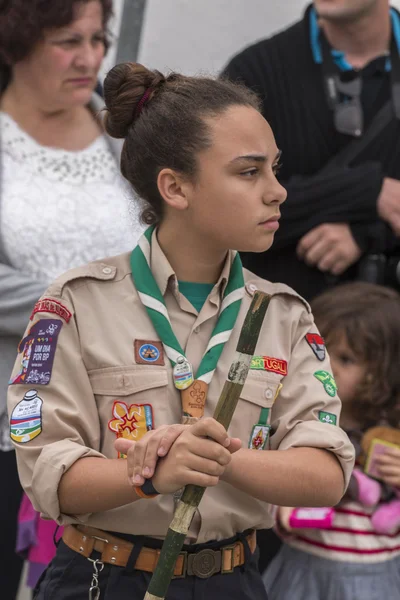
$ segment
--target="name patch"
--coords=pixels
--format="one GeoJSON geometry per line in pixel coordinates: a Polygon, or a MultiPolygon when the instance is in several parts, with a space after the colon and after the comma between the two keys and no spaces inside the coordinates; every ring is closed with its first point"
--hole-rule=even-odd
{"type": "Polygon", "coordinates": [[[71,312],[63,305],[61,303],[54,300],[45,298],[37,302],[33,310],[30,319],[32,321],[35,314],[41,312],[46,312],[56,314],[63,319],[64,319],[68,324],[72,316],[71,312]]]}
{"type": "Polygon", "coordinates": [[[18,374],[8,382],[10,384],[25,384],[48,385],[50,381],[57,343],[59,334],[63,325],[61,320],[43,319],[34,324],[29,331],[28,335],[22,339],[18,347],[18,352],[22,354],[20,370],[18,374]]]}
{"type": "Polygon", "coordinates": [[[164,350],[161,342],[155,341],[135,340],[134,344],[135,354],[135,360],[136,364],[150,364],[163,366],[165,364],[164,359],[164,350]]]}
{"type": "Polygon", "coordinates": [[[251,362],[250,369],[255,370],[263,370],[273,372],[285,376],[287,375],[287,361],[271,357],[263,356],[254,356],[251,362]]]}

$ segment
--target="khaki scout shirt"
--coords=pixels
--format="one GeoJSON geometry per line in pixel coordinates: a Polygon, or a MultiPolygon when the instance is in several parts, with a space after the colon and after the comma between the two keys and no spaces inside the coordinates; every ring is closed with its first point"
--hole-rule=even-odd
{"type": "MultiPolygon", "coordinates": [[[[109,428],[114,402],[121,401],[128,406],[152,404],[155,426],[181,422],[181,398],[173,383],[171,365],[165,355],[163,364],[140,364],[135,359],[135,340],[151,342],[159,339],[132,282],[129,253],[72,270],[57,280],[43,296],[63,305],[72,314],[69,323],[64,322],[58,338],[51,378],[49,385],[15,384],[9,387],[8,407],[10,416],[27,391],[35,388],[42,401],[42,432],[32,441],[15,444],[22,484],[37,510],[61,524],[84,523],[101,529],[133,534],[164,537],[174,511],[173,495],[163,495],[151,500],[142,500],[102,513],[68,516],[60,513],[57,491],[60,479],[73,463],[84,456],[118,458],[114,446],[117,434],[109,428]]],[[[319,361],[304,337],[308,332],[317,332],[308,304],[287,286],[267,282],[244,270],[246,291],[234,331],[225,347],[210,386],[205,411],[206,417],[213,414],[236,348],[241,327],[255,290],[259,289],[273,295],[258,342],[256,355],[287,361],[287,375],[264,370],[251,370],[229,429],[230,436],[241,438],[244,447],[248,446],[253,426],[258,423],[261,409],[273,406],[270,448],[283,450],[294,447],[324,448],[334,453],[341,464],[347,484],[353,465],[353,448],[344,432],[337,426],[319,421],[319,410],[339,416],[341,404],[338,397],[327,394],[322,383],[313,374],[317,371],[331,369],[328,357],[319,361]],[[281,382],[284,386],[274,404],[274,398],[281,382]]],[[[229,253],[221,275],[199,314],[179,291],[176,276],[153,235],[151,267],[166,303],[175,334],[196,371],[217,320],[223,291],[228,279],[233,253],[229,253]]],[[[249,528],[265,528],[273,525],[270,506],[221,481],[217,486],[207,490],[191,526],[188,539],[201,543],[213,539],[224,539],[249,528]]],[[[58,318],[53,313],[37,312],[28,327],[41,319],[58,318]]],[[[20,354],[13,372],[14,377],[22,367],[20,354]]],[[[268,471],[259,475],[268,486],[268,471]]]]}

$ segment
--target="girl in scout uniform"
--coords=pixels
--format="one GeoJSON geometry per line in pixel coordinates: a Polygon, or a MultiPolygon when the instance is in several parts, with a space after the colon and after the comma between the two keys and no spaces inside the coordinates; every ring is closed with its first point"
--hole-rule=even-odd
{"type": "Polygon", "coordinates": [[[260,113],[257,98],[248,90],[227,82],[172,74],[167,77],[136,64],[120,64],[109,73],[105,85],[107,131],[114,137],[125,139],[121,164],[122,172],[145,203],[143,219],[150,226],[133,252],[70,271],[53,283],[33,310],[15,366],[9,391],[10,433],[16,447],[22,484],[38,510],[66,527],[55,558],[37,588],[36,599],[143,599],[181,487],[189,483],[209,487],[193,520],[167,597],[171,599],[238,598],[266,599],[266,593],[257,569],[255,529],[273,526],[270,505],[334,505],[343,495],[353,464],[353,448],[339,425],[340,403],[323,343],[317,348],[312,342],[318,334],[308,304],[286,286],[265,282],[242,268],[237,250],[263,252],[271,246],[286,193],[276,179],[280,155],[270,128],[260,113]],[[257,288],[272,295],[248,378],[228,433],[211,418],[230,366],[245,315],[257,288]],[[24,361],[27,343],[33,345],[28,362],[24,361]]]}

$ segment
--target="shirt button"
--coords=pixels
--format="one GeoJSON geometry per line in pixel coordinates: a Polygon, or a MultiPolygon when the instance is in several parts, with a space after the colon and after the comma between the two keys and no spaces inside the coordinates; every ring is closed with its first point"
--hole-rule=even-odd
{"type": "Polygon", "coordinates": [[[109,267],[104,267],[102,270],[103,273],[108,275],[112,273],[112,269],[109,267]]]}
{"type": "Polygon", "coordinates": [[[246,289],[250,296],[253,296],[254,294],[257,290],[258,289],[256,285],[251,283],[247,283],[249,284],[246,284],[246,289]]]}
{"type": "Polygon", "coordinates": [[[199,332],[200,334],[200,326],[198,326],[194,329],[194,333],[198,334],[199,332]]]}
{"type": "Polygon", "coordinates": [[[271,388],[267,388],[265,391],[265,395],[266,399],[268,399],[269,400],[273,398],[273,392],[271,388]]]}

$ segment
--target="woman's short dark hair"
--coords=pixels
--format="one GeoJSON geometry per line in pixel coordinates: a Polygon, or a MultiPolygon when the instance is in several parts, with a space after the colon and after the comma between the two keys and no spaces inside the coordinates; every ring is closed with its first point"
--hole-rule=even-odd
{"type": "Polygon", "coordinates": [[[193,179],[197,171],[197,154],[212,145],[209,126],[206,122],[206,118],[220,115],[231,106],[248,106],[260,111],[260,104],[256,95],[246,88],[228,81],[204,77],[192,77],[173,73],[166,77],[157,71],[151,71],[137,63],[124,63],[114,67],[107,75],[104,85],[106,107],[105,128],[111,136],[125,139],[121,160],[121,170],[136,192],[149,205],[142,215],[142,220],[147,224],[158,223],[162,217],[163,201],[157,186],[158,175],[163,168],[170,168],[193,179]]]}
{"type": "MultiPolygon", "coordinates": [[[[45,30],[53,28],[60,28],[68,25],[74,20],[76,7],[92,0],[0,0],[0,65],[9,67],[27,57],[35,46],[41,39],[45,30]]],[[[99,0],[103,10],[103,23],[106,33],[109,20],[112,15],[112,0],[99,0]]],[[[110,43],[106,35],[106,49],[110,43]]]]}
{"type": "Polygon", "coordinates": [[[358,282],[341,285],[323,293],[312,302],[312,307],[316,324],[325,340],[328,349],[343,337],[356,357],[367,364],[368,374],[360,387],[356,398],[349,408],[362,429],[386,423],[394,427],[400,427],[400,295],[395,291],[385,287],[363,282],[358,282]]]}

